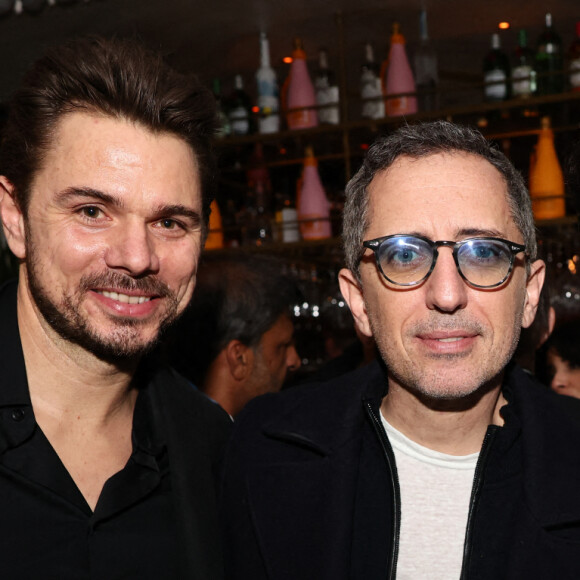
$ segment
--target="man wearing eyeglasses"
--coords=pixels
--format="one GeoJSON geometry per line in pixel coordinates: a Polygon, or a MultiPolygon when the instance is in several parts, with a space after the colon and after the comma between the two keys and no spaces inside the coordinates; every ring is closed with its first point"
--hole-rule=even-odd
{"type": "Polygon", "coordinates": [[[360,332],[375,339],[382,359],[378,363],[327,383],[260,399],[240,417],[229,453],[223,492],[231,578],[360,580],[580,578],[580,404],[571,400],[564,403],[510,362],[522,328],[532,324],[546,270],[538,259],[530,199],[521,177],[508,160],[477,132],[444,121],[404,128],[377,141],[369,150],[362,167],[347,186],[343,233],[347,268],[340,272],[340,286],[360,332]]]}

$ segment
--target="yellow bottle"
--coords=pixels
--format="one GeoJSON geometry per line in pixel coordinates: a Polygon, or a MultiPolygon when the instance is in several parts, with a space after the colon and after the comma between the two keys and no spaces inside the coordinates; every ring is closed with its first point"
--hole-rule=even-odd
{"type": "Polygon", "coordinates": [[[205,245],[205,249],[220,249],[224,247],[224,237],[222,227],[222,220],[220,211],[216,200],[214,199],[210,205],[209,230],[208,236],[205,245]]]}
{"type": "Polygon", "coordinates": [[[565,188],[563,174],[554,145],[554,137],[549,117],[543,117],[541,130],[535,150],[534,161],[531,165],[529,177],[529,186],[535,220],[553,219],[565,216],[565,188]]]}

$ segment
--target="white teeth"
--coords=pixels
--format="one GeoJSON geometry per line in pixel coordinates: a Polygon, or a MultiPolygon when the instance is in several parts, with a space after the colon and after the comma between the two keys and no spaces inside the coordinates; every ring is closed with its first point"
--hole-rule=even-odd
{"type": "Polygon", "coordinates": [[[439,341],[444,342],[453,342],[461,340],[464,337],[453,337],[449,338],[446,338],[438,339],[439,341]]]}
{"type": "Polygon", "coordinates": [[[106,297],[123,303],[134,304],[143,304],[151,299],[149,297],[139,296],[131,296],[115,292],[101,291],[102,295],[106,297]]]}

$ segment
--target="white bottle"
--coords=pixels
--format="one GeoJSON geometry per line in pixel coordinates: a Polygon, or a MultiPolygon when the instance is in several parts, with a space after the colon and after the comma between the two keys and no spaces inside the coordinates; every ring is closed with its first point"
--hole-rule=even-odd
{"type": "Polygon", "coordinates": [[[336,83],[334,73],[328,66],[328,55],[326,49],[320,49],[319,54],[319,67],[315,78],[314,85],[316,92],[316,97],[317,105],[323,107],[318,110],[318,118],[320,123],[325,124],[332,124],[336,125],[340,123],[339,102],[339,88],[336,83]]]}
{"type": "Polygon", "coordinates": [[[258,129],[261,134],[274,133],[279,131],[280,126],[279,105],[278,88],[276,74],[270,63],[269,42],[265,33],[263,31],[260,35],[260,67],[256,74],[259,113],[258,129]]]}
{"type": "Polygon", "coordinates": [[[372,119],[377,119],[384,118],[385,114],[385,108],[384,101],[380,99],[383,96],[381,84],[381,80],[378,67],[374,60],[373,46],[368,42],[365,47],[365,61],[362,67],[360,83],[361,97],[363,99],[362,110],[362,117],[372,119]],[[374,99],[379,98],[376,100],[371,100],[367,101],[364,99],[374,99]]]}

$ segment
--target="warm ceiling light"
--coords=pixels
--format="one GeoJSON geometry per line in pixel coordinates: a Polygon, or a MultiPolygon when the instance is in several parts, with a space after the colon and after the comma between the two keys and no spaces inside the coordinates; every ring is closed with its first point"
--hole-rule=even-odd
{"type": "Polygon", "coordinates": [[[283,62],[286,64],[291,64],[293,60],[292,57],[288,56],[283,58],[283,62]]]}
{"type": "Polygon", "coordinates": [[[503,21],[505,22],[501,22],[498,24],[498,28],[501,30],[506,30],[510,28],[510,24],[511,23],[503,21]]]}

